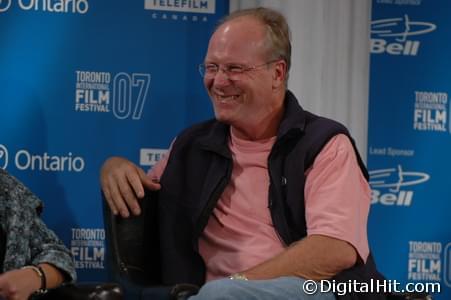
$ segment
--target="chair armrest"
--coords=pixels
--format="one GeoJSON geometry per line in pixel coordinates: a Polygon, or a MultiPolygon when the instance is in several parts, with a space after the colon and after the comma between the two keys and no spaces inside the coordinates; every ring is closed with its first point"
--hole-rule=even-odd
{"type": "Polygon", "coordinates": [[[185,300],[189,298],[189,297],[197,294],[199,290],[199,288],[197,285],[182,283],[173,286],[170,292],[170,299],[173,300],[185,300]]]}
{"type": "Polygon", "coordinates": [[[50,290],[40,299],[47,300],[88,300],[92,299],[101,300],[123,300],[123,294],[122,290],[118,284],[112,283],[76,283],[78,284],[73,284],[62,286],[58,288],[50,290]]]}

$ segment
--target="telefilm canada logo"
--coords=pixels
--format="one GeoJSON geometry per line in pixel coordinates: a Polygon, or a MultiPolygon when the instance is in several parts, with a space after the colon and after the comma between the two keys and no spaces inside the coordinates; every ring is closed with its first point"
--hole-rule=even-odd
{"type": "Polygon", "coordinates": [[[379,204],[387,206],[402,206],[406,207],[411,206],[414,194],[414,191],[406,187],[410,187],[424,183],[430,179],[430,175],[424,172],[410,171],[405,171],[400,164],[396,168],[392,168],[375,170],[369,172],[370,177],[371,195],[371,204],[379,204]]]}
{"type": "Polygon", "coordinates": [[[448,116],[451,111],[449,108],[448,94],[444,92],[415,91],[414,113],[413,118],[413,129],[419,131],[451,132],[451,126],[448,125],[448,116]]]}
{"type": "Polygon", "coordinates": [[[115,74],[107,72],[75,70],[76,78],[75,99],[74,110],[78,112],[101,113],[111,113],[118,119],[125,119],[140,120],[142,116],[145,103],[148,95],[151,75],[146,73],[128,73],[122,72],[115,74]]]}
{"type": "Polygon", "coordinates": [[[216,0],[144,0],[144,9],[147,10],[152,11],[152,18],[155,19],[177,21],[204,22],[208,21],[208,15],[215,14],[216,10],[216,0]]]}
{"type": "Polygon", "coordinates": [[[438,28],[434,23],[412,20],[407,14],[402,17],[375,20],[371,22],[371,45],[370,50],[372,54],[387,54],[392,55],[415,56],[418,54],[421,44],[417,37],[418,36],[430,33],[438,28]]]}
{"type": "Polygon", "coordinates": [[[17,7],[21,10],[26,11],[36,11],[54,13],[66,13],[83,14],[87,13],[89,9],[89,5],[88,0],[0,0],[0,13],[8,11],[11,7],[17,7]]]}
{"type": "Polygon", "coordinates": [[[141,149],[140,150],[140,165],[143,166],[154,166],[159,160],[163,158],[164,154],[167,153],[168,149],[152,148],[143,148],[141,149]]]}

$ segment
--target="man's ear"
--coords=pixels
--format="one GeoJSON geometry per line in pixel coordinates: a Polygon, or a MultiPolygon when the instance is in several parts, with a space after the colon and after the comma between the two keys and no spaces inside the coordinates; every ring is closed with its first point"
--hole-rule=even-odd
{"type": "Polygon", "coordinates": [[[284,60],[281,60],[274,62],[273,82],[273,88],[275,88],[275,89],[279,88],[283,85],[285,85],[285,82],[287,74],[287,65],[285,61],[284,60]]]}

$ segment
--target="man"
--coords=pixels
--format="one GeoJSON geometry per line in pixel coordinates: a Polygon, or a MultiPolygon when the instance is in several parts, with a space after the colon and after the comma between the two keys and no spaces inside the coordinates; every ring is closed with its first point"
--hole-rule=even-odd
{"type": "MultiPolygon", "coordinates": [[[[173,143],[169,154],[146,175],[141,169],[125,159],[115,157],[106,161],[101,172],[101,182],[107,201],[114,213],[127,217],[129,213],[140,214],[137,198],[143,197],[145,188],[158,192],[160,223],[160,236],[163,249],[162,258],[163,279],[166,283],[189,282],[200,284],[207,282],[193,299],[308,299],[335,299],[333,292],[317,293],[311,297],[302,288],[307,280],[333,279],[339,281],[357,280],[362,281],[380,277],[369,254],[366,226],[370,200],[370,190],[366,179],[367,173],[346,129],[336,122],[319,117],[302,110],[293,94],[286,89],[291,52],[288,26],[282,14],[266,8],[259,8],[234,12],[221,23],[211,37],[204,63],[199,67],[213,105],[216,119],[189,128],[180,134],[173,143]]],[[[348,294],[348,296],[370,299],[370,295],[348,294]]]]}

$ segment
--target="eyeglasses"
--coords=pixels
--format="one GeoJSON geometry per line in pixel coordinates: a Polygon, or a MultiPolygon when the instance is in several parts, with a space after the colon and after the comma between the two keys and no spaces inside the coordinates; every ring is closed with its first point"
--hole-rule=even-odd
{"type": "Polygon", "coordinates": [[[249,66],[237,64],[228,64],[220,65],[212,63],[204,64],[200,64],[198,67],[200,73],[202,77],[209,79],[214,78],[221,69],[227,76],[229,80],[239,80],[244,73],[255,70],[262,67],[266,66],[277,61],[278,60],[272,60],[259,65],[249,66]]]}

